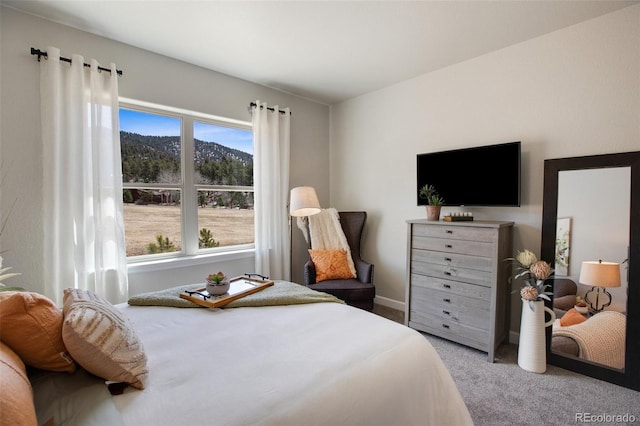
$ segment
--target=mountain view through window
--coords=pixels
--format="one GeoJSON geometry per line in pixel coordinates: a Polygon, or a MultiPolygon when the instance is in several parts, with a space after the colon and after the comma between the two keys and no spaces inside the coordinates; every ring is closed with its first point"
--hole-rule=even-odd
{"type": "Polygon", "coordinates": [[[163,114],[126,108],[120,108],[120,132],[123,174],[123,190],[125,233],[128,257],[166,253],[194,254],[202,250],[221,249],[254,243],[253,187],[253,142],[251,129],[227,126],[182,114],[163,114]]]}

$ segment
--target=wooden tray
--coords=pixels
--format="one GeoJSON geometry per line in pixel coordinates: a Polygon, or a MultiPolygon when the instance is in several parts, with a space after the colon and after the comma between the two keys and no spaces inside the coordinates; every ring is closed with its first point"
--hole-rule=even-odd
{"type": "Polygon", "coordinates": [[[243,276],[231,278],[229,291],[222,295],[210,295],[206,290],[206,286],[190,291],[185,291],[180,293],[180,297],[200,305],[212,308],[216,308],[221,307],[235,300],[260,291],[270,286],[274,285],[274,281],[265,280],[243,276]]]}

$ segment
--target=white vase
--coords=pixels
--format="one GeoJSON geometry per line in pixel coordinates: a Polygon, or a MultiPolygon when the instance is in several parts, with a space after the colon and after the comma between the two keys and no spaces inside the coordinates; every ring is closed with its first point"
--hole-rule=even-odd
{"type": "Polygon", "coordinates": [[[556,317],[553,310],[545,306],[543,301],[533,301],[533,311],[531,308],[528,300],[523,299],[518,352],[518,365],[524,370],[536,373],[544,373],[546,370],[546,349],[545,328],[550,325],[555,321],[556,317]],[[545,311],[549,313],[552,318],[545,323],[544,316],[545,311]]]}

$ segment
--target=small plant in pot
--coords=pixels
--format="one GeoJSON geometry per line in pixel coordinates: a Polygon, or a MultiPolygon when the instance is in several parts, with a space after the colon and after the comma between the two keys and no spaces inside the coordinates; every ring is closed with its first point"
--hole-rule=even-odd
{"type": "Polygon", "coordinates": [[[221,295],[227,293],[230,287],[230,282],[226,276],[223,272],[217,272],[219,273],[207,275],[207,279],[206,289],[209,294],[214,295],[221,295]]]}
{"type": "Polygon", "coordinates": [[[427,219],[431,221],[435,221],[439,220],[441,208],[445,201],[439,194],[434,186],[429,184],[425,184],[424,186],[420,188],[419,193],[420,198],[425,199],[428,204],[426,208],[427,212],[427,219]]]}
{"type": "Polygon", "coordinates": [[[589,312],[588,307],[588,306],[584,300],[582,300],[580,296],[576,296],[576,302],[574,307],[578,312],[582,314],[586,314],[589,312]]]}

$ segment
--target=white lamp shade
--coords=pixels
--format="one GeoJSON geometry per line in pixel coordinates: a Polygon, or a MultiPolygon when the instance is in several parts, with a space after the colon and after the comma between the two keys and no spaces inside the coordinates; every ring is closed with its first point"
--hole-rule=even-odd
{"type": "Polygon", "coordinates": [[[320,213],[321,209],[319,201],[315,190],[313,187],[305,186],[296,187],[291,190],[290,197],[290,215],[296,217],[311,216],[320,213]]]}
{"type": "Polygon", "coordinates": [[[582,263],[579,280],[581,284],[602,287],[618,287],[621,285],[620,274],[620,264],[614,262],[592,261],[586,261],[582,263]]]}

